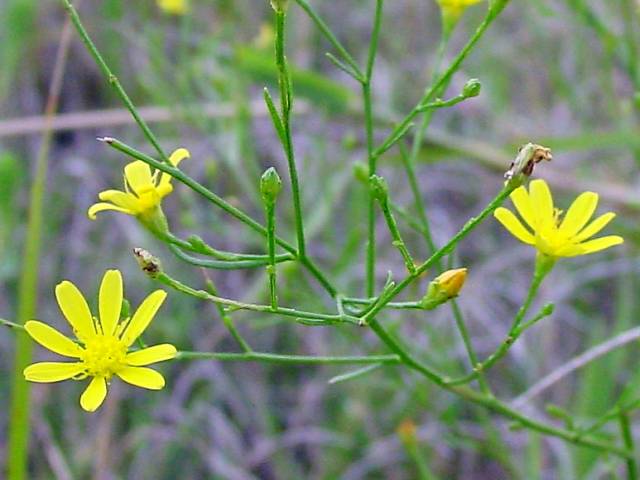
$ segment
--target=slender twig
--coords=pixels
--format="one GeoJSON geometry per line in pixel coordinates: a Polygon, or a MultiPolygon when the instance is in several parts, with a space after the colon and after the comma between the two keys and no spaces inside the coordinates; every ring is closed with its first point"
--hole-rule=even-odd
{"type": "MultiPolygon", "coordinates": [[[[633,453],[635,449],[635,444],[628,414],[626,413],[620,413],[619,418],[619,422],[624,445],[627,449],[633,453]]],[[[627,470],[627,476],[628,480],[636,480],[640,478],[637,460],[632,456],[631,458],[627,458],[626,462],[627,470]]]]}
{"type": "Polygon", "coordinates": [[[264,362],[271,363],[312,364],[399,364],[399,357],[395,355],[348,356],[341,357],[325,356],[316,356],[290,355],[254,352],[237,353],[211,352],[178,352],[176,360],[192,360],[196,359],[222,361],[264,362]]]}
{"type": "Polygon", "coordinates": [[[447,380],[446,384],[453,385],[460,385],[465,384],[479,377],[482,373],[487,371],[491,368],[501,359],[505,356],[518,338],[529,328],[544,318],[550,315],[552,311],[550,304],[544,306],[537,315],[525,323],[514,329],[511,329],[496,351],[490,355],[487,359],[480,363],[475,363],[473,372],[457,379],[447,380]]]}
{"type": "MultiPolygon", "coordinates": [[[[224,261],[198,258],[185,253],[177,247],[173,245],[169,245],[169,249],[180,259],[189,264],[205,268],[221,270],[227,270],[246,269],[263,267],[270,264],[270,260],[268,258],[252,260],[246,260],[224,261]]],[[[275,263],[290,261],[292,259],[284,257],[286,258],[276,258],[275,263]]]]}
{"type": "MultiPolygon", "coordinates": [[[[222,320],[225,326],[231,335],[237,342],[244,352],[252,352],[252,349],[236,328],[232,318],[226,308],[221,304],[215,301],[215,305],[222,320]]],[[[206,271],[202,270],[203,275],[205,278],[207,289],[211,295],[216,296],[218,295],[217,289],[206,271]]]]}
{"type": "MultiPolygon", "coordinates": [[[[371,85],[374,65],[378,47],[379,34],[382,22],[383,0],[376,0],[376,6],[373,27],[369,47],[366,70],[364,78],[361,83],[362,87],[362,94],[364,106],[365,124],[369,176],[376,174],[377,166],[377,157],[374,151],[374,138],[371,90],[371,85]]],[[[375,292],[376,246],[375,223],[375,200],[373,192],[370,191],[368,209],[366,260],[366,296],[373,296],[375,292]]]]}
{"type": "Polygon", "coordinates": [[[129,97],[118,79],[111,70],[87,32],[76,10],[70,0],[62,0],[77,31],[88,50],[110,85],[129,111],[142,131],[144,135],[155,149],[159,156],[163,161],[168,163],[168,158],[155,136],[139,113],[137,109],[129,97]]]}
{"type": "Polygon", "coordinates": [[[300,257],[306,258],[306,248],[303,221],[302,205],[297,168],[295,161],[291,129],[291,114],[293,102],[293,96],[291,84],[291,78],[288,67],[288,63],[285,53],[285,33],[286,9],[282,9],[275,12],[276,22],[275,42],[276,62],[279,82],[281,105],[281,123],[283,131],[283,144],[288,164],[291,185],[297,242],[298,253],[300,257]]]}
{"type": "Polygon", "coordinates": [[[373,175],[370,179],[370,186],[375,198],[379,203],[393,240],[392,244],[397,248],[403,258],[406,267],[409,273],[415,272],[415,263],[403,239],[394,216],[391,210],[387,184],[383,178],[373,175]]]}
{"type": "Polygon", "coordinates": [[[346,315],[334,315],[303,311],[292,308],[279,307],[274,309],[269,305],[260,305],[241,302],[216,296],[202,290],[197,290],[182,283],[176,280],[165,273],[159,273],[155,278],[162,283],[174,289],[200,299],[227,306],[234,310],[249,310],[264,313],[277,314],[303,320],[307,320],[306,324],[314,324],[321,325],[347,323],[358,324],[360,319],[346,315]]]}
{"type": "Polygon", "coordinates": [[[474,34],[443,73],[437,79],[423,96],[413,109],[405,118],[400,121],[382,144],[376,149],[375,154],[386,151],[388,143],[393,141],[398,133],[406,129],[420,112],[421,106],[430,101],[450,79],[458,69],[469,53],[476,44],[482,37],[486,31],[496,18],[506,3],[504,2],[497,2],[502,4],[497,8],[490,8],[482,22],[479,26],[474,34]]]}
{"type": "Polygon", "coordinates": [[[357,63],[337,38],[326,24],[309,4],[306,0],[295,0],[298,5],[303,9],[316,25],[319,30],[333,46],[347,64],[351,67],[352,71],[350,74],[360,81],[364,78],[363,74],[357,63]]]}

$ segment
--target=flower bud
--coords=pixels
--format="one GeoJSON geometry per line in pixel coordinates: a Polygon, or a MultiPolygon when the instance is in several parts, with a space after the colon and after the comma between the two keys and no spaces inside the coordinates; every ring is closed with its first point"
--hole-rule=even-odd
{"type": "Polygon", "coordinates": [[[354,177],[359,181],[367,185],[369,181],[369,169],[367,165],[362,162],[356,162],[353,168],[354,177]]]}
{"type": "Polygon", "coordinates": [[[474,78],[467,81],[464,86],[462,90],[462,95],[467,98],[475,97],[479,95],[481,90],[481,82],[477,79],[474,78]]]}
{"type": "Polygon", "coordinates": [[[388,186],[386,180],[382,177],[374,174],[369,177],[369,181],[370,187],[375,198],[382,202],[386,201],[388,196],[388,186]]]}
{"type": "Polygon", "coordinates": [[[282,187],[282,182],[277,172],[274,167],[271,167],[265,171],[260,180],[260,189],[262,198],[265,204],[272,205],[274,204],[282,187]]]}
{"type": "Polygon", "coordinates": [[[420,303],[422,308],[429,310],[433,309],[453,298],[457,297],[465,282],[467,273],[467,268],[459,268],[446,271],[437,277],[430,283],[426,293],[420,303]]]}
{"type": "Polygon", "coordinates": [[[270,0],[271,5],[274,10],[278,13],[286,12],[286,11],[288,7],[288,0],[270,0]]]}

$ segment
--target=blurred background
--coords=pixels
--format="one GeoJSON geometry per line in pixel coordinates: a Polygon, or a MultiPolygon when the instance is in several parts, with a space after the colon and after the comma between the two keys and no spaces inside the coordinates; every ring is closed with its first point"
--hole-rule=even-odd
{"type": "MultiPolygon", "coordinates": [[[[416,432],[420,453],[437,479],[617,478],[625,466],[616,459],[517,429],[398,367],[381,368],[349,381],[329,383],[329,379],[358,368],[193,362],[164,363],[167,387],[158,393],[113,384],[104,406],[95,414],[83,413],[78,404],[82,381],[32,387],[31,479],[185,479],[418,479],[418,467],[396,432],[416,432]]],[[[624,236],[626,244],[599,254],[561,261],[544,284],[533,311],[545,302],[556,302],[555,314],[530,330],[488,376],[499,397],[512,400],[526,392],[535,382],[585,350],[635,326],[638,316],[638,224],[640,77],[638,6],[633,0],[530,0],[509,5],[454,76],[445,98],[455,96],[470,77],[481,79],[482,95],[451,108],[436,111],[416,168],[437,245],[442,245],[501,188],[503,174],[520,145],[529,141],[552,148],[554,162],[539,166],[534,176],[548,180],[561,210],[585,189],[600,193],[599,213],[612,210],[619,214],[607,231],[624,236]]],[[[78,9],[89,33],[167,151],[186,146],[193,155],[180,168],[212,190],[263,221],[258,185],[261,172],[274,165],[286,182],[278,207],[278,230],[287,240],[295,238],[286,162],[261,98],[264,85],[277,95],[273,42],[273,13],[266,0],[192,0],[186,15],[168,15],[153,0],[82,2],[78,9]]],[[[109,212],[90,222],[85,214],[101,190],[122,187],[122,168],[129,159],[97,142],[96,136],[111,135],[150,154],[154,152],[106,82],[77,35],[72,30],[48,158],[37,317],[67,332],[52,291],[61,279],[74,281],[95,304],[100,279],[107,267],[123,270],[127,297],[135,307],[156,285],[139,271],[130,250],[142,246],[161,258],[167,272],[198,289],[205,285],[203,271],[181,263],[131,217],[109,212]]],[[[293,0],[289,12],[287,54],[292,67],[296,104],[293,127],[311,255],[346,294],[363,296],[367,189],[353,174],[355,162],[367,162],[359,85],[325,58],[331,47],[293,0]]],[[[44,113],[66,17],[61,1],[1,0],[0,13],[0,316],[15,320],[30,187],[46,124],[44,113]]],[[[535,252],[515,240],[490,217],[462,243],[449,261],[470,271],[460,302],[481,358],[498,347],[527,291],[535,252]]],[[[433,73],[441,30],[438,5],[432,0],[387,1],[373,86],[378,142],[416,104],[433,73]]],[[[544,406],[555,403],[586,422],[606,412],[638,364],[637,342],[632,342],[570,374],[524,402],[523,410],[552,422],[544,406]]],[[[306,327],[278,317],[238,312],[232,318],[257,351],[314,355],[389,353],[369,331],[350,327],[306,327]]],[[[172,292],[145,339],[149,343],[169,341],[182,350],[238,351],[213,305],[172,292]]],[[[173,230],[182,236],[198,234],[218,249],[263,254],[265,241],[176,181],[174,193],[163,204],[173,230]]],[[[386,314],[382,320],[432,366],[453,376],[469,371],[466,355],[448,307],[429,312],[386,314]]],[[[310,2],[358,61],[365,63],[374,4],[372,0],[310,2]]],[[[280,304],[307,310],[335,312],[335,304],[303,270],[288,264],[279,268],[280,304]]],[[[207,271],[224,297],[259,303],[269,303],[264,269],[237,271],[207,271]]],[[[393,148],[379,162],[395,202],[411,213],[413,202],[398,150],[393,148]]],[[[15,332],[0,330],[0,411],[8,412],[15,332]]],[[[389,272],[402,279],[404,266],[380,217],[378,286],[389,272]]],[[[443,59],[446,66],[481,22],[486,4],[470,7],[454,32],[443,59]]],[[[429,252],[420,234],[401,218],[399,225],[415,258],[424,261],[429,252]]],[[[4,466],[8,415],[0,415],[0,469],[4,466]]],[[[406,300],[419,299],[435,270],[405,293],[406,300]]],[[[37,347],[36,359],[53,358],[37,347]]]]}

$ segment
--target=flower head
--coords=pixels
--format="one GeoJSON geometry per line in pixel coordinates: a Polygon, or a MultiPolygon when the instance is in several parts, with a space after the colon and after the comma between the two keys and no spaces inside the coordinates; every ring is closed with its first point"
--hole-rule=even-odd
{"type": "Polygon", "coordinates": [[[158,7],[164,11],[169,14],[176,15],[183,15],[187,12],[188,8],[187,0],[157,0],[158,7]]]}
{"type": "MultiPolygon", "coordinates": [[[[164,219],[160,208],[162,199],[172,192],[171,176],[166,173],[161,173],[157,171],[152,174],[150,166],[141,161],[135,161],[126,165],[124,169],[124,191],[110,190],[100,192],[99,198],[102,202],[92,205],[88,211],[89,218],[94,220],[98,211],[113,210],[135,216],[149,226],[158,223],[158,218],[164,219]]],[[[174,151],[169,158],[171,164],[176,167],[183,159],[191,157],[189,151],[183,148],[174,151]]]]}
{"type": "Polygon", "coordinates": [[[622,237],[614,235],[588,240],[602,230],[616,215],[611,212],[606,213],[587,224],[595,212],[598,201],[598,194],[591,192],[585,192],[578,196],[562,219],[562,212],[554,207],[551,193],[547,184],[543,179],[530,181],[529,192],[522,186],[513,191],[510,197],[523,222],[507,209],[500,207],[494,212],[494,216],[511,234],[524,243],[535,246],[539,253],[551,258],[570,257],[592,253],[623,243],[622,237]]]}
{"type": "Polygon", "coordinates": [[[130,352],[131,345],[147,328],[166,297],[166,293],[158,289],[146,298],[131,318],[120,320],[123,297],[123,284],[121,274],[118,270],[108,270],[103,277],[99,293],[99,318],[93,317],[84,297],[73,283],[64,281],[57,285],[55,292],[60,309],[71,326],[77,341],[71,339],[44,323],[37,321],[28,321],[24,328],[34,340],[55,353],[75,359],[71,362],[45,362],[32,364],[23,371],[27,381],[47,383],[70,379],[79,380],[93,377],[80,399],[82,409],[93,412],[102,404],[107,392],[107,385],[114,374],[132,385],[154,390],[163,389],[165,382],[163,376],[155,370],[145,367],[150,364],[174,358],[177,352],[173,345],[162,344],[130,352]]]}

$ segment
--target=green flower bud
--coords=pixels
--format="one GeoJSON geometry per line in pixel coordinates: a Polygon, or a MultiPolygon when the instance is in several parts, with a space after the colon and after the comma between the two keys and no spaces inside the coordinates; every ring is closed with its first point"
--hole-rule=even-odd
{"type": "Polygon", "coordinates": [[[376,175],[371,175],[369,178],[370,187],[376,199],[380,201],[386,201],[388,197],[388,186],[386,181],[383,177],[376,175]]]}
{"type": "Polygon", "coordinates": [[[356,162],[353,168],[354,177],[359,181],[365,184],[369,184],[369,169],[367,165],[362,162],[356,162]]]}
{"type": "Polygon", "coordinates": [[[271,167],[265,171],[260,180],[260,189],[263,201],[267,204],[272,205],[274,204],[278,195],[282,188],[282,182],[277,172],[274,167],[271,167]]]}
{"type": "Polygon", "coordinates": [[[467,98],[475,97],[479,95],[481,90],[481,82],[477,79],[474,78],[467,81],[464,86],[462,90],[462,95],[467,98]]]}

